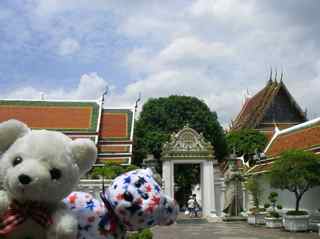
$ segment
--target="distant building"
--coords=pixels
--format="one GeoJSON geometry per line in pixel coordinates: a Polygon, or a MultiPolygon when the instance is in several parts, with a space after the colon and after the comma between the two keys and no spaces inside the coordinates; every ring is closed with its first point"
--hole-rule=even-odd
{"type": "Polygon", "coordinates": [[[267,156],[266,160],[259,162],[254,166],[247,171],[247,174],[259,174],[267,172],[271,167],[273,161],[275,160],[285,151],[293,149],[299,149],[313,152],[320,155],[320,117],[309,121],[286,129],[277,131],[272,138],[264,151],[265,155],[267,156]]]}
{"type": "MultiPolygon", "coordinates": [[[[277,131],[267,146],[264,152],[268,158],[262,161],[258,161],[256,165],[248,169],[245,174],[248,175],[265,175],[271,168],[273,162],[279,158],[280,154],[287,150],[294,149],[299,149],[313,152],[320,155],[320,117],[309,121],[286,129],[277,131]]],[[[271,188],[268,182],[264,177],[260,177],[260,187],[263,188],[264,194],[263,199],[266,201],[270,192],[275,191],[279,193],[279,201],[283,206],[286,211],[295,208],[295,196],[287,190],[282,190],[271,188]]],[[[305,193],[301,201],[301,208],[304,210],[308,210],[311,214],[315,212],[319,209],[319,203],[320,187],[314,187],[305,193]]],[[[246,203],[247,204],[249,203],[248,199],[246,203]]]]}
{"type": "MultiPolygon", "coordinates": [[[[243,167],[245,175],[260,175],[259,180],[260,186],[264,193],[262,201],[266,201],[270,192],[275,191],[279,193],[279,202],[281,202],[284,208],[283,211],[289,210],[295,207],[295,196],[285,190],[279,190],[270,187],[268,180],[264,176],[271,168],[272,164],[284,151],[292,149],[299,149],[309,151],[320,154],[320,118],[313,119],[308,121],[305,113],[298,104],[288,90],[281,77],[279,81],[273,79],[270,73],[270,78],[265,87],[252,97],[247,96],[240,112],[231,125],[230,130],[238,130],[247,128],[251,129],[255,129],[263,133],[268,137],[269,141],[264,151],[265,156],[256,162],[255,166],[249,167],[243,167]]],[[[301,202],[301,208],[313,212],[319,208],[318,197],[320,191],[320,187],[316,187],[306,192],[301,202]]],[[[244,204],[246,209],[250,208],[250,200],[246,194],[244,204]]]]}
{"type": "Polygon", "coordinates": [[[103,97],[99,100],[87,101],[73,101],[25,100],[0,100],[0,122],[12,119],[16,119],[25,123],[30,127],[34,129],[44,129],[60,131],[72,138],[88,138],[93,140],[97,144],[98,152],[96,164],[98,165],[107,162],[115,162],[121,164],[131,164],[134,121],[134,107],[118,108],[107,108],[103,106],[103,97]]]}
{"type": "Polygon", "coordinates": [[[280,129],[285,129],[304,122],[307,121],[306,114],[297,103],[290,93],[282,80],[282,75],[279,83],[276,79],[272,80],[272,76],[270,74],[270,78],[265,87],[252,97],[247,96],[240,112],[231,125],[230,130],[238,130],[246,128],[252,129],[256,129],[265,134],[270,140],[275,130],[275,126],[280,129]]]}

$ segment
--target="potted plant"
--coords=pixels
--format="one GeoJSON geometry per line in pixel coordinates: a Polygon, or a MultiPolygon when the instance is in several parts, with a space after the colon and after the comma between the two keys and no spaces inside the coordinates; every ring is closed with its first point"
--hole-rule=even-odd
{"type": "Polygon", "coordinates": [[[309,216],[308,212],[300,210],[300,203],[304,193],[313,187],[320,185],[320,156],[308,151],[298,150],[289,150],[280,155],[280,157],[273,162],[270,174],[270,182],[272,187],[290,191],[296,196],[295,210],[287,212],[284,216],[284,228],[289,231],[305,231],[309,230],[309,216]]]}
{"type": "Polygon", "coordinates": [[[253,200],[254,207],[250,209],[247,218],[247,222],[250,224],[265,224],[265,217],[266,211],[265,213],[265,208],[260,208],[260,203],[262,195],[262,191],[260,186],[258,182],[257,176],[250,176],[252,177],[248,178],[245,184],[247,190],[251,193],[253,200]]]}
{"type": "Polygon", "coordinates": [[[282,209],[282,206],[278,204],[277,203],[278,193],[272,191],[268,197],[268,199],[270,203],[265,204],[265,207],[266,209],[271,207],[271,211],[268,212],[265,218],[266,223],[266,227],[271,228],[281,228],[282,226],[282,218],[280,214],[276,211],[276,208],[280,210],[282,209]]]}

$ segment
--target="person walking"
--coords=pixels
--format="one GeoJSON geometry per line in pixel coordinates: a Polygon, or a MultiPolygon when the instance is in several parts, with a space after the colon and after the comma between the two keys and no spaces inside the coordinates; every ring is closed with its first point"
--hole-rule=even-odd
{"type": "Polygon", "coordinates": [[[194,210],[194,199],[192,195],[191,196],[190,194],[189,199],[187,203],[188,205],[188,209],[190,213],[190,216],[191,218],[193,214],[194,216],[195,211],[194,210]]]}
{"type": "Polygon", "coordinates": [[[197,217],[198,217],[198,216],[199,205],[196,198],[196,194],[194,194],[192,195],[193,199],[193,204],[194,216],[197,217]]]}

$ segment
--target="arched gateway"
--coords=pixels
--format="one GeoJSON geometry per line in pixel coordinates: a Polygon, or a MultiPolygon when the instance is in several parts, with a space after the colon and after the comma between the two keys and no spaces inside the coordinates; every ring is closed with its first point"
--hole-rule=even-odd
{"type": "Polygon", "coordinates": [[[174,198],[174,164],[200,164],[200,177],[201,193],[203,216],[206,217],[216,217],[215,187],[214,180],[215,177],[214,172],[214,165],[217,164],[215,159],[213,146],[205,140],[202,134],[200,134],[193,129],[187,126],[186,126],[176,134],[172,134],[171,137],[170,142],[165,143],[163,147],[163,152],[161,160],[163,161],[163,176],[165,193],[174,198]]]}

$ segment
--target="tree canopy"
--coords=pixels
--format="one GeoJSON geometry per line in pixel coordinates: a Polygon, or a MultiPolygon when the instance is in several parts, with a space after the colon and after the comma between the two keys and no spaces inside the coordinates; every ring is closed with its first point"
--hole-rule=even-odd
{"type": "Polygon", "coordinates": [[[138,168],[137,166],[133,165],[120,165],[117,163],[112,163],[108,162],[102,167],[94,167],[90,174],[94,178],[98,178],[102,176],[107,179],[113,179],[118,176],[124,173],[138,168]]]}
{"type": "Polygon", "coordinates": [[[228,145],[229,150],[231,151],[234,149],[236,150],[236,154],[239,156],[246,154],[254,154],[256,149],[258,152],[262,152],[266,145],[268,141],[265,135],[262,133],[256,130],[252,129],[243,129],[236,131],[232,131],[227,134],[226,138],[228,145]]]}
{"type": "Polygon", "coordinates": [[[134,139],[134,151],[133,160],[134,164],[139,165],[141,164],[147,153],[152,153],[156,159],[160,159],[162,147],[163,143],[169,140],[171,132],[177,132],[187,124],[198,132],[203,134],[206,139],[214,146],[216,158],[221,161],[227,153],[227,145],[225,139],[223,130],[217,119],[217,113],[210,111],[209,107],[202,101],[194,97],[173,95],[169,97],[163,97],[149,100],[144,104],[139,118],[136,123],[134,139]]]}
{"type": "Polygon", "coordinates": [[[270,182],[272,187],[282,189],[282,190],[286,189],[295,194],[296,200],[296,211],[299,211],[299,207],[300,201],[304,193],[313,187],[320,185],[320,156],[315,154],[311,152],[300,150],[290,150],[283,153],[278,159],[273,162],[271,171],[270,172],[270,182]]]}

